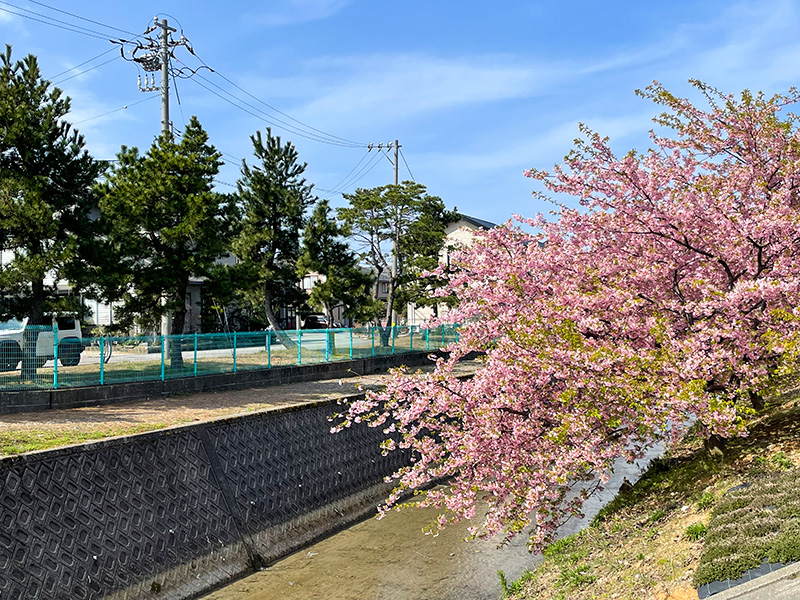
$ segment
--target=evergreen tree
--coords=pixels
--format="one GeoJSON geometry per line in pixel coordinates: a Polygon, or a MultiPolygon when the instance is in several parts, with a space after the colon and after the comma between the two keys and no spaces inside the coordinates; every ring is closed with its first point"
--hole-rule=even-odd
{"type": "Polygon", "coordinates": [[[367,189],[357,189],[354,194],[342,194],[351,206],[339,209],[338,214],[362,248],[362,258],[374,269],[375,281],[373,296],[377,300],[380,275],[388,275],[388,295],[386,305],[386,328],[381,336],[382,342],[387,345],[394,312],[401,308],[399,299],[412,301],[431,292],[428,286],[420,283],[421,272],[436,267],[444,241],[444,235],[447,224],[458,219],[458,212],[446,210],[444,203],[439,197],[427,195],[425,186],[414,182],[405,181],[398,185],[390,185],[367,189]]]}
{"type": "MultiPolygon", "coordinates": [[[[175,335],[183,333],[187,311],[185,297],[190,277],[204,276],[229,248],[230,223],[235,212],[234,197],[212,191],[213,180],[221,164],[221,155],[208,141],[208,137],[196,117],[192,117],[180,141],[176,143],[170,134],[162,134],[144,156],[135,148],[123,147],[118,155],[118,164],[112,168],[100,189],[100,206],[105,245],[106,269],[98,273],[98,293],[108,299],[124,299],[124,307],[120,315],[129,322],[137,315],[147,315],[153,322],[169,311],[173,316],[171,333],[175,335]]],[[[181,364],[179,345],[174,343],[171,358],[174,367],[181,364]]]]}
{"type": "Polygon", "coordinates": [[[343,237],[347,235],[347,230],[341,227],[331,215],[331,210],[327,201],[322,201],[316,205],[304,232],[302,254],[298,262],[297,276],[301,277],[312,271],[324,276],[324,280],[318,281],[311,290],[308,302],[314,307],[322,310],[329,324],[333,322],[333,309],[337,306],[344,306],[344,315],[349,318],[358,318],[364,310],[374,306],[370,298],[371,276],[359,267],[357,257],[343,237]]]}
{"type": "Polygon", "coordinates": [[[8,45],[0,58],[0,247],[13,257],[0,268],[0,289],[3,293],[0,316],[29,317],[30,324],[46,324],[46,313],[56,308],[55,287],[49,288],[45,283],[46,278],[77,280],[81,270],[77,251],[79,240],[86,238],[90,223],[89,214],[95,203],[92,189],[101,168],[86,151],[83,137],[64,120],[70,109],[70,100],[41,77],[36,57],[30,55],[17,63],[11,60],[11,49],[8,45]]]}
{"type": "Polygon", "coordinates": [[[283,145],[279,136],[273,136],[269,127],[264,138],[259,131],[251,137],[255,157],[261,164],[250,167],[244,160],[238,186],[239,198],[243,214],[241,231],[234,243],[234,252],[241,261],[237,268],[246,276],[241,279],[249,284],[244,291],[245,301],[262,304],[267,322],[275,330],[282,329],[274,313],[281,306],[301,306],[306,298],[297,285],[297,262],[300,255],[300,236],[305,223],[305,212],[314,202],[311,185],[302,177],[307,165],[298,161],[298,153],[290,141],[283,145]]]}

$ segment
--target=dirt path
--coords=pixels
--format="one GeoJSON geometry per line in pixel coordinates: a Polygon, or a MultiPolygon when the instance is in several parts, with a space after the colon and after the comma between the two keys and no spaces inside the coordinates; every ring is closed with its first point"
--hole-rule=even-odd
{"type": "MultiPolygon", "coordinates": [[[[379,387],[386,374],[376,374],[344,379],[333,379],[217,393],[213,392],[136,401],[112,405],[16,414],[0,415],[0,456],[45,449],[97,439],[143,432],[181,424],[185,424],[328,399],[334,399],[359,393],[359,387],[367,389],[379,387]]],[[[475,371],[477,363],[465,363],[458,373],[467,374],[475,371]]],[[[433,370],[432,365],[424,370],[433,370]]]]}

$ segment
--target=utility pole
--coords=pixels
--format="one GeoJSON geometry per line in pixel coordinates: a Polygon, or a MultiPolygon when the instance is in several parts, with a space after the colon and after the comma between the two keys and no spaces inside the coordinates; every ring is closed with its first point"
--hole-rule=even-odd
{"type": "MultiPolygon", "coordinates": [[[[154,24],[161,28],[160,42],[161,60],[161,134],[171,134],[171,127],[169,115],[169,34],[176,31],[176,29],[169,27],[166,17],[160,23],[154,17],[154,24]]],[[[161,330],[164,347],[162,351],[165,355],[169,354],[169,338],[168,336],[172,334],[173,318],[171,309],[162,316],[161,326],[161,330]]]]}
{"type": "Polygon", "coordinates": [[[160,21],[155,16],[153,25],[144,32],[144,37],[160,28],[160,33],[157,40],[150,37],[145,37],[143,41],[138,42],[132,53],[131,60],[135,62],[145,71],[144,85],[140,75],[138,79],[138,89],[142,92],[161,92],[161,133],[171,133],[171,127],[169,105],[169,79],[171,75],[170,59],[174,48],[178,46],[189,46],[188,41],[182,36],[180,41],[171,40],[170,34],[176,32],[175,28],[169,26],[166,18],[160,21]],[[161,71],[161,79],[160,86],[156,84],[154,72],[161,71]]]}
{"type": "MultiPolygon", "coordinates": [[[[169,26],[166,17],[159,22],[158,17],[154,17],[153,24],[143,33],[144,39],[138,42],[132,53],[131,59],[145,71],[144,86],[140,75],[138,79],[138,87],[141,92],[161,92],[161,134],[171,135],[171,127],[169,105],[169,87],[171,50],[175,47],[182,45],[191,48],[183,35],[179,41],[175,41],[170,38],[170,34],[178,30],[169,26]],[[154,73],[160,70],[161,74],[160,86],[156,85],[154,73]],[[157,40],[148,36],[159,28],[160,34],[157,40]],[[148,73],[151,73],[148,80],[148,73]]],[[[168,353],[168,336],[172,334],[172,311],[167,311],[161,318],[161,332],[164,342],[163,352],[168,353]]],[[[124,48],[120,50],[125,59],[124,48]]],[[[123,46],[124,42],[120,40],[119,45],[123,46]]],[[[162,298],[162,305],[167,301],[162,298]]]]}
{"type": "Polygon", "coordinates": [[[170,133],[169,104],[169,33],[177,30],[168,26],[167,18],[164,18],[159,24],[156,20],[156,25],[162,29],[160,38],[161,44],[161,73],[162,119],[162,133],[170,133]]]}
{"type": "Polygon", "coordinates": [[[377,144],[368,143],[368,151],[375,149],[380,152],[385,148],[387,151],[393,149],[394,151],[394,158],[393,162],[394,170],[394,185],[399,185],[399,148],[402,147],[397,139],[392,143],[388,143],[384,144],[381,142],[377,144]]]}
{"type": "MultiPolygon", "coordinates": [[[[391,275],[389,299],[393,301],[394,297],[394,286],[398,276],[398,257],[399,237],[400,233],[399,228],[399,215],[397,207],[395,207],[395,215],[394,230],[392,238],[392,254],[391,275]]],[[[401,146],[397,139],[392,143],[388,143],[384,146],[382,142],[375,146],[372,144],[367,145],[370,152],[374,146],[380,152],[385,147],[387,150],[394,149],[394,185],[399,186],[399,149],[401,146]]],[[[397,315],[392,306],[390,322],[387,323],[387,327],[397,322],[397,315]]]]}

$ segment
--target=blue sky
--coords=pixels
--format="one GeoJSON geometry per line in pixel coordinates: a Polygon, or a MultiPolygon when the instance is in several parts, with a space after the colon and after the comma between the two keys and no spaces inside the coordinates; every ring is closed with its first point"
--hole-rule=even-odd
{"type": "MultiPolygon", "coordinates": [[[[551,208],[531,196],[533,182],[521,176],[524,168],[549,168],[568,152],[580,121],[610,138],[618,151],[645,148],[656,107],[633,93],[657,79],[674,92],[692,95],[686,80],[697,77],[729,93],[746,88],[772,93],[786,91],[800,76],[800,3],[788,1],[554,2],[501,1],[496,3],[453,1],[280,0],[258,3],[230,0],[226,2],[77,2],[0,0],[0,28],[4,42],[12,45],[15,58],[37,54],[44,76],[51,77],[73,99],[70,119],[84,135],[95,158],[112,159],[122,144],[147,149],[161,127],[158,93],[141,94],[136,87],[137,67],[113,51],[62,75],[58,75],[112,48],[109,37],[131,37],[103,25],[141,34],[157,14],[185,33],[197,55],[217,72],[201,71],[202,79],[179,80],[170,115],[177,130],[196,114],[227,162],[218,177],[222,192],[239,177],[238,159],[251,157],[250,134],[269,125],[246,101],[272,121],[280,119],[315,137],[314,129],[357,142],[360,146],[323,143],[273,125],[273,131],[295,144],[319,195],[342,205],[339,192],[392,183],[392,162],[364,146],[398,139],[413,178],[461,212],[499,223],[516,213],[531,215],[551,208]],[[99,38],[68,31],[33,20],[49,18],[92,30],[99,38]],[[45,4],[98,22],[94,24],[50,9],[45,4]],[[242,90],[298,121],[293,121],[259,103],[242,90]]],[[[181,48],[176,49],[177,66],[199,66],[198,60],[181,48]]],[[[412,178],[401,159],[400,179],[412,178]]]]}

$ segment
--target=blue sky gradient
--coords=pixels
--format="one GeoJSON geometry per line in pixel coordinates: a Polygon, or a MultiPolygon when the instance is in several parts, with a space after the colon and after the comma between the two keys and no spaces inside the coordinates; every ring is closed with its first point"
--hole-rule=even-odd
{"type": "MultiPolygon", "coordinates": [[[[552,207],[530,196],[535,184],[521,174],[528,167],[548,169],[568,152],[581,122],[609,137],[618,152],[647,148],[651,119],[659,109],[633,93],[657,79],[676,94],[694,96],[686,81],[694,77],[734,94],[745,88],[784,93],[800,76],[800,3],[787,0],[634,2],[466,2],[409,0],[395,3],[339,0],[283,0],[268,2],[61,2],[50,0],[44,3],[103,24],[90,23],[26,0],[0,1],[0,30],[17,58],[36,53],[44,75],[52,78],[73,99],[70,119],[85,136],[90,150],[97,159],[113,159],[122,144],[146,149],[160,130],[160,105],[157,93],[142,94],[136,87],[137,66],[113,51],[69,72],[61,73],[114,47],[107,39],[131,36],[103,25],[141,34],[158,14],[190,39],[197,56],[217,72],[201,71],[202,79],[178,80],[176,97],[173,87],[171,119],[178,130],[196,114],[227,162],[219,176],[219,190],[228,191],[239,175],[239,160],[252,156],[249,136],[269,123],[245,102],[314,136],[315,132],[258,103],[230,82],[303,124],[359,143],[358,147],[324,144],[273,125],[273,131],[295,144],[320,197],[330,198],[334,207],[342,204],[340,192],[392,183],[392,163],[365,144],[399,140],[410,171],[401,159],[400,179],[414,179],[462,212],[500,224],[515,213],[531,216],[552,207]],[[59,29],[48,17],[91,30],[97,37],[59,29]]],[[[199,60],[179,47],[176,66],[199,67],[199,60]]]]}

